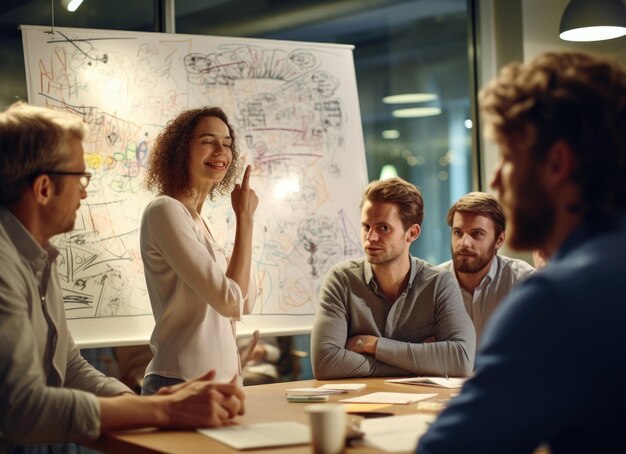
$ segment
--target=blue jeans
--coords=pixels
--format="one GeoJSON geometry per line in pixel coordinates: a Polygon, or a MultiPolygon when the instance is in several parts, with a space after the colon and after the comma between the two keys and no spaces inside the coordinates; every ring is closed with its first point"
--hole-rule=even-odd
{"type": "Polygon", "coordinates": [[[156,393],[159,389],[166,386],[170,386],[178,384],[185,382],[185,380],[174,378],[166,377],[155,374],[148,374],[143,380],[141,391],[141,395],[152,395],[156,393]]]}

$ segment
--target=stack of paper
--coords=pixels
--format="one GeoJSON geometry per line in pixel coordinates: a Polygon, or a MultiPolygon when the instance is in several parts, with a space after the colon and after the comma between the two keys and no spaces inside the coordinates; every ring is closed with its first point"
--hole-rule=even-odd
{"type": "Polygon", "coordinates": [[[416,377],[393,379],[386,380],[385,382],[417,385],[438,387],[450,389],[461,388],[467,379],[465,378],[432,377],[422,376],[424,377],[416,377]]]}
{"type": "Polygon", "coordinates": [[[299,388],[291,388],[286,390],[285,393],[288,396],[320,396],[346,393],[352,391],[358,391],[366,387],[366,384],[326,384],[316,388],[305,387],[299,388]]]}
{"type": "Polygon", "coordinates": [[[346,393],[348,391],[330,389],[312,388],[303,387],[301,388],[293,388],[285,390],[285,396],[326,396],[336,394],[346,393]]]}

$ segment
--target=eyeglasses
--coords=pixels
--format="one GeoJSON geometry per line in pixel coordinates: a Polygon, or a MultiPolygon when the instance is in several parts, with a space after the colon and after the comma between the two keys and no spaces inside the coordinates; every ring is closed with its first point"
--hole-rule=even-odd
{"type": "Polygon", "coordinates": [[[82,188],[86,189],[89,184],[92,174],[88,172],[74,172],[52,171],[42,171],[37,173],[40,175],[43,174],[51,175],[70,176],[79,176],[79,183],[82,188]]]}

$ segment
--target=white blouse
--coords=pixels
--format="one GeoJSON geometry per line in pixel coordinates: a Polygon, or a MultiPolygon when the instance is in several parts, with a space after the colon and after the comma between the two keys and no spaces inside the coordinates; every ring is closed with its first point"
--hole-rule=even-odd
{"type": "Polygon", "coordinates": [[[241,366],[237,347],[234,321],[251,312],[255,302],[257,286],[251,275],[248,293],[244,298],[238,284],[226,276],[228,261],[225,250],[199,228],[185,205],[173,198],[166,196],[158,196],[148,204],[143,213],[141,224],[140,243],[147,287],[155,321],[155,327],[150,340],[150,345],[154,356],[148,365],[145,374],[156,374],[168,377],[190,380],[214,368],[217,381],[229,381],[237,374],[241,380],[241,366]]]}

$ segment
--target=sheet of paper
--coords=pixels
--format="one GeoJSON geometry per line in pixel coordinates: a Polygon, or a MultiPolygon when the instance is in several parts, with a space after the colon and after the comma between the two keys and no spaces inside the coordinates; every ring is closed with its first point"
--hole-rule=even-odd
{"type": "Polygon", "coordinates": [[[220,428],[210,429],[197,429],[198,432],[236,449],[249,449],[292,445],[307,444],[311,442],[310,427],[304,424],[288,421],[279,422],[229,426],[220,428]]]}
{"type": "Polygon", "coordinates": [[[377,392],[351,398],[343,399],[339,402],[352,403],[375,403],[398,404],[407,404],[437,396],[437,394],[398,393],[385,392],[377,392]]]}
{"type": "Polygon", "coordinates": [[[465,378],[432,377],[408,377],[410,378],[389,379],[384,381],[391,383],[396,383],[438,387],[450,389],[461,388],[467,379],[465,378]]]}
{"type": "Polygon", "coordinates": [[[382,418],[366,419],[361,422],[360,429],[365,434],[364,438],[367,444],[388,452],[413,452],[417,445],[418,440],[426,431],[436,417],[435,415],[417,414],[410,415],[394,416],[382,418]]]}
{"type": "Polygon", "coordinates": [[[366,384],[356,383],[350,383],[346,384],[324,384],[316,389],[330,389],[335,390],[354,391],[358,391],[366,387],[366,384]]]}

